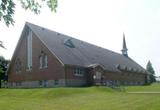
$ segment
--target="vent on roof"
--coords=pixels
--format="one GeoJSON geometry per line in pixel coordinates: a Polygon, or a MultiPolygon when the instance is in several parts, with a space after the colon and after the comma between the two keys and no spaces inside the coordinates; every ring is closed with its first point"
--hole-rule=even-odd
{"type": "Polygon", "coordinates": [[[64,41],[64,45],[65,45],[71,48],[75,48],[75,45],[73,43],[72,38],[70,38],[64,41]]]}
{"type": "Polygon", "coordinates": [[[60,35],[60,33],[55,33],[58,35],[60,35]]]}

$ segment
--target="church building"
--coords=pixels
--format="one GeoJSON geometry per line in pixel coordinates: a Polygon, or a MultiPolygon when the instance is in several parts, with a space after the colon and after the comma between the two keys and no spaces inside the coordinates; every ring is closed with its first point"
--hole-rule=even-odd
{"type": "Polygon", "coordinates": [[[24,27],[18,43],[12,57],[10,65],[7,72],[8,76],[8,81],[9,87],[25,88],[38,87],[47,87],[70,86],[81,86],[104,85],[116,84],[120,85],[142,85],[147,83],[147,73],[145,69],[128,56],[126,43],[125,39],[125,35],[123,35],[123,43],[122,54],[117,53],[109,50],[77,39],[45,28],[32,24],[27,22],[24,27]]]}

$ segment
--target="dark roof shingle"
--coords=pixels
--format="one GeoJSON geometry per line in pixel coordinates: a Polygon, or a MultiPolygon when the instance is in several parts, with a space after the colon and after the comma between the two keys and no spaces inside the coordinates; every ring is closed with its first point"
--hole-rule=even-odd
{"type": "Polygon", "coordinates": [[[88,67],[89,65],[96,64],[103,65],[103,68],[104,66],[106,70],[113,71],[119,71],[116,66],[117,64],[122,65],[124,65],[130,68],[132,68],[140,70],[144,70],[143,67],[142,67],[130,58],[128,56],[128,58],[118,53],[116,53],[107,49],[102,48],[86,42],[70,37],[66,35],[55,32],[50,30],[30,23],[26,23],[27,27],[28,25],[37,36],[46,46],[50,51],[56,55],[63,64],[71,65],[75,65],[84,67],[88,67]],[[69,39],[70,39],[74,46],[74,48],[72,48],[66,45],[64,45],[64,42],[69,39]]]}

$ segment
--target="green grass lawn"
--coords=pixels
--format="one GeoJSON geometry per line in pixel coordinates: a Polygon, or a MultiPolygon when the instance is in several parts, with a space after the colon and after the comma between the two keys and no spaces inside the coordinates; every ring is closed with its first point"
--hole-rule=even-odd
{"type": "Polygon", "coordinates": [[[126,88],[127,91],[131,91],[134,92],[132,91],[136,92],[139,91],[137,92],[141,91],[144,92],[142,91],[147,92],[160,92],[160,83],[155,83],[149,86],[130,86],[126,88]]]}
{"type": "Polygon", "coordinates": [[[146,92],[150,91],[155,92],[160,92],[160,84],[155,83],[155,84],[148,86],[140,86],[124,87],[126,88],[124,92],[120,92],[116,90],[111,89],[107,87],[97,87],[75,88],[51,88],[31,89],[0,89],[0,110],[160,110],[160,94],[131,94],[127,92],[146,92]]]}

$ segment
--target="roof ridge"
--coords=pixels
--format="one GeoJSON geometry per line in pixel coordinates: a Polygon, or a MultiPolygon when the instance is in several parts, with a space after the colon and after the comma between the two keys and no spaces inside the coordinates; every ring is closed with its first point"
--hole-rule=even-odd
{"type": "Polygon", "coordinates": [[[42,26],[33,24],[28,22],[26,22],[27,24],[34,25],[35,26],[43,29],[43,28],[47,30],[52,32],[56,32],[58,34],[66,36],[64,37],[69,37],[65,39],[73,39],[77,40],[81,42],[84,42],[85,43],[96,47],[99,48],[109,51],[113,53],[118,54],[122,56],[123,56],[123,55],[117,52],[111,50],[104,47],[102,47],[98,45],[93,44],[80,39],[67,35],[56,31],[54,31],[51,29],[46,28],[42,26]]]}

